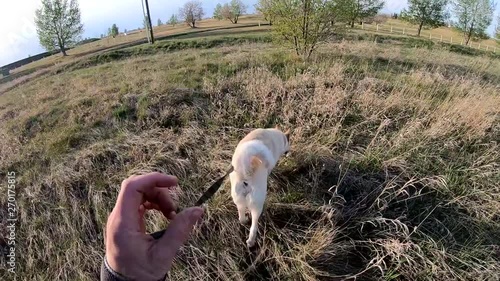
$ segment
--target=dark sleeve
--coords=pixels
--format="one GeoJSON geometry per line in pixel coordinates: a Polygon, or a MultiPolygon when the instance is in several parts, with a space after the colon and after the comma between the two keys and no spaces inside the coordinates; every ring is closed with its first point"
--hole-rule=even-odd
{"type": "MultiPolygon", "coordinates": [[[[126,281],[133,280],[128,278],[127,278],[119,273],[114,271],[109,265],[107,262],[106,257],[104,257],[101,265],[100,276],[100,280],[103,281],[126,281]]],[[[167,275],[166,273],[165,276],[161,279],[157,281],[162,281],[166,279],[167,275]]]]}
{"type": "Polygon", "coordinates": [[[101,281],[127,281],[131,279],[129,279],[116,272],[109,266],[107,262],[106,257],[104,257],[101,265],[100,278],[101,281]]]}

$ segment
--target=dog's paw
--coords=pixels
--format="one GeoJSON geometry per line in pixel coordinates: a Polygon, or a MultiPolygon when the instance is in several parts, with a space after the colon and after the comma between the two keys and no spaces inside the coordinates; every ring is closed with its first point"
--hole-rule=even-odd
{"type": "Polygon", "coordinates": [[[252,248],[255,244],[255,240],[251,240],[249,238],[246,242],[248,248],[252,248]]]}

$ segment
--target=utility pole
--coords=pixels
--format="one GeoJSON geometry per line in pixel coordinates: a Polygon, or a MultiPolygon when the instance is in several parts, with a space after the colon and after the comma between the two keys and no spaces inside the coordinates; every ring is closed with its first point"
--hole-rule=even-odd
{"type": "Polygon", "coordinates": [[[148,41],[148,43],[151,43],[151,40],[149,34],[148,23],[146,21],[145,9],[144,5],[144,1],[142,0],[141,1],[142,8],[143,14],[143,25],[144,25],[147,32],[146,34],[148,41]]]}
{"type": "Polygon", "coordinates": [[[148,18],[149,31],[151,39],[151,44],[154,44],[154,39],[152,26],[151,22],[151,18],[149,8],[148,0],[145,0],[147,16],[148,18]]]}

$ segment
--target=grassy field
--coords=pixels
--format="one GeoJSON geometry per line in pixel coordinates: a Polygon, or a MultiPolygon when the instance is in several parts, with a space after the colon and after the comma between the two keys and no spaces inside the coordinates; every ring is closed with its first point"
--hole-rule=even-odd
{"type": "MultiPolygon", "coordinates": [[[[98,52],[103,52],[129,45],[142,43],[147,40],[146,29],[130,31],[126,36],[122,33],[115,38],[107,37],[93,42],[78,46],[68,51],[68,57],[63,57],[60,55],[51,56],[35,62],[22,66],[11,71],[11,74],[22,76],[36,71],[54,66],[58,66],[73,62],[98,52]]],[[[226,20],[204,19],[198,23],[198,28],[193,29],[184,24],[155,26],[153,30],[155,38],[162,40],[168,39],[179,34],[189,33],[193,36],[204,35],[203,33],[211,30],[224,29],[224,34],[237,33],[244,30],[249,31],[268,31],[271,29],[263,18],[257,15],[247,15],[241,17],[238,24],[235,25],[226,20]]],[[[444,27],[437,28],[423,28],[421,36],[428,39],[430,34],[436,39],[442,37],[444,42],[459,44],[463,37],[461,33],[452,28],[444,27]]],[[[394,34],[401,34],[405,28],[405,34],[412,36],[416,34],[417,26],[397,19],[389,18],[386,22],[380,25],[380,32],[388,32],[392,27],[394,30],[394,34]]],[[[500,53],[500,45],[494,39],[480,40],[471,42],[476,49],[480,43],[483,50],[488,46],[490,51],[496,47],[500,53]]],[[[376,28],[375,24],[365,24],[366,32],[375,32],[376,28]]],[[[4,82],[0,79],[0,83],[4,82]]],[[[355,26],[359,28],[362,26],[355,26]]]]}
{"type": "MultiPolygon", "coordinates": [[[[179,202],[182,207],[191,205],[210,182],[227,167],[237,142],[253,128],[279,125],[292,129],[290,157],[282,160],[271,176],[268,199],[259,228],[258,248],[249,253],[244,246],[249,226],[240,226],[227,182],[210,202],[207,214],[190,241],[182,250],[170,274],[170,280],[320,280],[496,280],[500,277],[500,136],[499,109],[500,59],[483,54],[412,39],[362,35],[323,45],[308,63],[302,62],[288,50],[271,44],[268,36],[260,33],[165,41],[152,46],[142,45],[83,58],[0,94],[0,173],[4,178],[9,170],[17,173],[17,203],[19,207],[17,280],[95,280],[104,251],[103,228],[115,201],[121,181],[131,174],[158,171],[175,175],[180,179],[179,202]]],[[[148,230],[155,231],[166,225],[158,213],[150,214],[148,230]]],[[[0,196],[1,216],[6,218],[6,196],[0,196]]],[[[0,279],[9,280],[12,276],[1,270],[0,279]]],[[[6,185],[1,184],[1,193],[6,194],[6,185]]]]}
{"type": "MultiPolygon", "coordinates": [[[[126,36],[122,33],[115,38],[107,37],[93,42],[78,46],[68,51],[68,56],[64,57],[60,55],[51,56],[15,69],[10,73],[17,73],[29,70],[63,64],[69,62],[76,60],[93,53],[104,51],[130,44],[147,41],[146,29],[130,31],[126,36]]],[[[160,40],[175,35],[186,33],[198,34],[214,29],[234,28],[237,32],[242,29],[254,29],[265,30],[269,28],[265,26],[255,27],[260,22],[264,23],[260,17],[250,15],[241,17],[239,23],[235,25],[227,21],[221,21],[213,19],[207,19],[200,21],[195,29],[191,28],[185,24],[177,24],[176,26],[168,25],[157,26],[153,27],[154,37],[160,40]]],[[[232,32],[226,29],[226,34],[232,32]]]]}

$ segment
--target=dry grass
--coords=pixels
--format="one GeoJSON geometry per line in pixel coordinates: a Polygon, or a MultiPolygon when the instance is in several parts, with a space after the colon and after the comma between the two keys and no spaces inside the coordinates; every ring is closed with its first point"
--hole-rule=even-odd
{"type": "MultiPolygon", "coordinates": [[[[238,140],[253,128],[280,125],[293,128],[291,157],[282,160],[272,174],[269,196],[259,230],[258,249],[251,253],[244,248],[248,227],[240,226],[226,183],[209,204],[208,212],[189,243],[182,250],[170,274],[170,280],[456,280],[498,280],[500,269],[500,191],[499,60],[483,57],[468,57],[441,50],[414,49],[392,44],[344,41],[323,46],[310,64],[305,64],[281,48],[259,43],[200,50],[184,50],[129,58],[33,80],[0,96],[0,172],[17,171],[19,181],[17,202],[20,210],[18,280],[96,280],[104,248],[102,236],[105,222],[115,200],[121,180],[130,174],[157,171],[174,174],[180,178],[179,202],[182,207],[192,204],[212,178],[220,174],[227,165],[238,140]]],[[[147,228],[152,231],[164,226],[165,222],[155,212],[147,228]]],[[[5,217],[5,198],[1,197],[1,215],[5,217]]]]}

